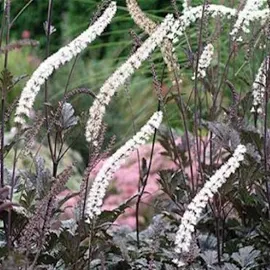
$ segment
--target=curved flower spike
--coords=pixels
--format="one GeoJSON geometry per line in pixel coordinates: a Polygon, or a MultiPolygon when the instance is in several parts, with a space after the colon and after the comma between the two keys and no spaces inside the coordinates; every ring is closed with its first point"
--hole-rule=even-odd
{"type": "Polygon", "coordinates": [[[113,177],[114,174],[121,165],[124,160],[128,157],[130,153],[137,149],[141,145],[143,145],[160,125],[162,121],[163,115],[161,111],[159,111],[154,113],[147,123],[143,126],[139,132],[138,132],[128,141],[109,158],[104,164],[97,175],[92,185],[91,189],[87,198],[86,204],[85,213],[88,218],[92,219],[97,216],[101,213],[101,207],[103,203],[103,199],[105,196],[106,190],[109,184],[109,182],[113,177]]]}
{"type": "Polygon", "coordinates": [[[149,56],[153,52],[156,47],[160,45],[164,38],[169,32],[172,26],[175,21],[172,15],[168,14],[164,20],[156,29],[152,35],[142,44],[134,54],[107,79],[101,88],[100,91],[89,110],[89,118],[86,127],[85,136],[87,141],[93,143],[93,145],[97,145],[97,139],[99,135],[101,124],[102,126],[102,120],[106,110],[106,107],[115,93],[126,81],[142,64],[149,56]]]}
{"type": "MultiPolygon", "coordinates": [[[[237,147],[231,158],[217,170],[215,174],[207,181],[202,189],[196,195],[188,206],[183,216],[177,233],[175,242],[176,246],[175,251],[181,255],[183,253],[189,252],[192,239],[192,234],[195,230],[195,226],[200,218],[203,211],[207,204],[209,199],[212,199],[214,195],[218,190],[236,170],[240,167],[240,163],[244,160],[244,155],[246,152],[246,147],[240,144],[237,147]]],[[[184,262],[180,260],[174,260],[179,266],[183,266],[184,262]]]]}
{"type": "Polygon", "coordinates": [[[111,2],[107,9],[104,12],[97,20],[97,21],[75,39],[55,53],[42,62],[32,75],[23,90],[19,101],[16,110],[14,122],[20,124],[25,124],[25,117],[29,117],[30,112],[33,105],[36,97],[41,87],[53,72],[76,56],[86,48],[88,44],[89,44],[96,39],[96,37],[100,35],[111,21],[117,10],[116,2],[111,2]]]}

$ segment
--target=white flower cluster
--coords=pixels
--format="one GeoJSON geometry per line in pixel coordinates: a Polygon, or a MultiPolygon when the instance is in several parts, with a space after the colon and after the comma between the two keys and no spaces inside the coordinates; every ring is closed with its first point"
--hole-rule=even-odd
{"type": "Polygon", "coordinates": [[[262,63],[259,69],[252,87],[253,105],[251,111],[252,112],[256,112],[259,114],[263,113],[262,106],[264,102],[264,96],[266,89],[266,85],[267,73],[268,71],[270,58],[268,56],[262,63]]]}
{"type": "Polygon", "coordinates": [[[123,65],[114,72],[107,80],[101,88],[99,93],[96,98],[93,104],[89,110],[89,118],[86,127],[85,137],[88,142],[92,142],[96,146],[99,134],[103,116],[105,114],[106,108],[117,89],[123,85],[126,81],[141,65],[149,56],[157,46],[159,46],[163,40],[166,36],[174,22],[173,16],[170,13],[161,24],[157,28],[154,32],[123,65]]]}
{"type": "Polygon", "coordinates": [[[16,110],[16,116],[14,120],[16,123],[23,124],[25,123],[25,116],[29,117],[30,112],[34,102],[35,98],[39,91],[41,87],[52,73],[56,70],[62,65],[68,62],[86,48],[89,43],[96,39],[96,37],[100,35],[111,21],[116,12],[116,2],[111,2],[107,9],[104,12],[97,20],[96,22],[80,35],[66,46],[62,48],[42,62],[38,68],[35,71],[27,83],[23,90],[19,101],[16,110]]]}
{"type": "MultiPolygon", "coordinates": [[[[190,7],[184,11],[183,15],[179,18],[181,19],[176,21],[171,29],[171,33],[167,37],[172,40],[177,41],[176,36],[182,36],[187,27],[188,27],[198,19],[202,18],[203,5],[194,7],[190,7]]],[[[228,20],[232,17],[240,16],[240,13],[238,14],[236,9],[227,7],[223,5],[210,4],[206,7],[205,11],[207,15],[213,18],[217,17],[226,17],[228,20]]],[[[249,13],[249,18],[248,16],[249,23],[256,20],[263,22],[266,20],[269,15],[269,9],[265,9],[261,10],[256,9],[255,11],[249,13]]],[[[247,29],[249,25],[248,23],[247,29]]],[[[266,0],[261,0],[264,1],[266,0]]]]}
{"type": "MultiPolygon", "coordinates": [[[[208,44],[204,49],[199,59],[198,67],[198,71],[197,76],[199,78],[204,78],[206,75],[206,71],[209,66],[210,66],[214,53],[214,47],[212,44],[208,44]]],[[[195,73],[194,76],[192,78],[194,81],[195,77],[195,73]]]]}
{"type": "MultiPolygon", "coordinates": [[[[176,245],[175,251],[180,254],[184,252],[189,252],[190,246],[192,239],[192,235],[195,230],[195,227],[203,211],[207,204],[209,199],[213,198],[214,195],[222,185],[226,182],[227,178],[229,178],[231,174],[235,173],[236,169],[240,166],[240,162],[244,160],[244,155],[246,151],[246,147],[240,144],[237,147],[231,158],[223,165],[221,167],[205,184],[203,188],[201,189],[188,206],[182,218],[180,227],[176,235],[175,245],[176,245]]],[[[183,261],[178,261],[179,265],[183,265],[183,261]]]]}
{"type": "MultiPolygon", "coordinates": [[[[179,19],[180,20],[176,20],[172,27],[170,33],[166,37],[176,42],[178,41],[178,37],[183,35],[187,27],[188,27],[198,19],[202,18],[202,13],[204,9],[203,5],[199,5],[201,6],[191,7],[187,8],[179,19]]],[[[210,4],[212,5],[207,5],[205,12],[210,16],[214,18],[218,16],[223,17],[227,17],[229,20],[231,17],[236,15],[236,10],[231,8],[226,7],[222,5],[214,5],[210,4]]]]}
{"type": "Polygon", "coordinates": [[[161,111],[154,113],[150,119],[133,138],[128,141],[107,160],[106,161],[98,173],[93,183],[86,201],[86,206],[85,213],[88,218],[92,219],[101,213],[101,207],[103,203],[103,199],[105,195],[109,182],[112,178],[117,169],[121,166],[122,163],[129,154],[147,141],[154,132],[160,125],[162,121],[163,115],[161,111]]]}
{"type": "MultiPolygon", "coordinates": [[[[247,1],[244,8],[239,12],[238,17],[236,21],[230,34],[235,38],[236,38],[239,31],[240,30],[241,30],[245,33],[250,33],[250,28],[249,30],[250,22],[254,20],[254,13],[256,13],[257,19],[261,18],[259,16],[260,12],[258,13],[259,10],[263,5],[266,1],[267,0],[247,0],[247,1]]],[[[241,35],[237,40],[242,41],[241,35]]]]}

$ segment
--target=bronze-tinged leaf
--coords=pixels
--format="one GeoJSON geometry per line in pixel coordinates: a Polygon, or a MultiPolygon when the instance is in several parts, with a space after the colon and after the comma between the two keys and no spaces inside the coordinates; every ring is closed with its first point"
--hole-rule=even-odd
{"type": "Polygon", "coordinates": [[[1,87],[0,85],[1,90],[5,89],[7,91],[13,84],[13,76],[11,72],[7,69],[3,69],[1,73],[0,81],[1,83],[1,87]]]}
{"type": "Polygon", "coordinates": [[[64,103],[62,107],[61,114],[61,121],[60,119],[61,128],[64,130],[74,126],[77,125],[78,121],[78,117],[73,115],[75,113],[74,109],[70,103],[64,103]]]}

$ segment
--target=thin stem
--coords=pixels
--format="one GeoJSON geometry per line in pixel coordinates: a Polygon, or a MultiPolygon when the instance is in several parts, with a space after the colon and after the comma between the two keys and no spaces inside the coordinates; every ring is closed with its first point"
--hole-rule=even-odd
{"type": "Polygon", "coordinates": [[[18,13],[11,22],[9,26],[9,29],[12,27],[15,22],[20,16],[28,7],[34,0],[29,0],[29,1],[18,13]]]}
{"type": "Polygon", "coordinates": [[[1,169],[0,167],[1,173],[1,183],[0,181],[1,187],[4,187],[4,133],[5,125],[4,121],[5,105],[5,93],[4,86],[2,90],[1,107],[1,144],[0,159],[0,163],[1,169]]]}
{"type": "Polygon", "coordinates": [[[72,147],[77,141],[79,137],[80,134],[81,136],[81,132],[80,132],[77,137],[77,138],[72,141],[63,152],[62,154],[62,149],[63,147],[61,148],[61,152],[59,152],[59,156],[58,156],[57,160],[59,163],[61,159],[62,159],[69,149],[73,148],[72,147]]]}
{"type": "Polygon", "coordinates": [[[90,156],[89,154],[88,167],[86,168],[87,172],[87,175],[86,173],[85,179],[86,183],[84,193],[83,195],[84,199],[83,197],[83,202],[81,214],[81,219],[84,220],[85,214],[86,203],[88,194],[89,186],[89,180],[90,182],[89,178],[91,171],[91,169],[89,169],[90,160],[90,156]]]}
{"type": "MultiPolygon", "coordinates": [[[[143,182],[143,184],[137,199],[136,204],[136,217],[140,216],[139,215],[139,208],[142,197],[144,193],[145,188],[146,188],[152,164],[153,157],[155,144],[157,130],[155,129],[152,142],[152,145],[150,157],[149,164],[148,168],[147,173],[143,182]]],[[[139,220],[140,219],[136,218],[136,233],[137,247],[139,250],[140,246],[139,227],[139,220]]],[[[160,106],[160,101],[159,103],[159,108],[160,106]]]]}
{"type": "MultiPolygon", "coordinates": [[[[46,39],[46,58],[48,58],[50,51],[50,33],[52,17],[52,12],[53,0],[49,0],[48,9],[47,20],[46,39]]],[[[48,100],[48,80],[46,80],[44,86],[44,106],[45,116],[46,120],[45,120],[47,131],[49,127],[49,113],[47,104],[48,100]]],[[[53,153],[53,149],[51,139],[50,133],[48,131],[47,135],[48,143],[51,156],[53,164],[53,171],[55,171],[55,158],[53,153]]]]}
{"type": "MultiPolygon", "coordinates": [[[[17,158],[18,150],[17,145],[15,145],[14,150],[13,168],[12,171],[11,187],[10,198],[11,203],[13,199],[14,188],[15,182],[15,176],[16,168],[17,158]]],[[[8,214],[8,246],[10,249],[11,245],[11,221],[12,223],[11,211],[9,211],[8,214]]]]}
{"type": "MultiPolygon", "coordinates": [[[[169,134],[171,138],[171,142],[174,149],[177,149],[177,147],[173,133],[169,123],[169,119],[166,108],[165,102],[163,102],[163,99],[161,99],[163,111],[164,113],[164,119],[166,120],[169,132],[169,134]]],[[[173,74],[174,80],[173,78],[174,83],[178,85],[178,93],[180,93],[180,89],[179,82],[176,76],[177,76],[177,70],[176,70],[174,65],[172,65],[173,67],[172,76],[173,74]]],[[[182,163],[177,150],[175,152],[176,156],[175,156],[173,161],[175,162],[177,158],[178,163],[177,165],[179,166],[181,170],[184,170],[182,163]]],[[[169,58],[170,56],[169,60],[173,63],[173,60],[170,55],[169,58]]],[[[164,64],[163,71],[163,75],[164,77],[165,66],[164,64]]]]}
{"type": "Polygon", "coordinates": [[[268,167],[267,163],[268,155],[267,147],[268,143],[268,132],[267,128],[268,112],[268,92],[270,89],[270,57],[268,56],[267,55],[266,62],[266,73],[267,71],[266,78],[266,88],[265,92],[264,117],[264,165],[265,177],[266,193],[268,204],[268,219],[270,216],[270,193],[269,189],[267,171],[268,167]]]}
{"type": "Polygon", "coordinates": [[[55,139],[54,146],[54,159],[56,157],[57,147],[58,131],[56,131],[55,139]]]}
{"type": "MultiPolygon", "coordinates": [[[[137,155],[139,167],[139,173],[138,192],[139,193],[138,198],[136,204],[136,215],[135,213],[136,221],[136,230],[137,246],[138,250],[140,248],[139,227],[139,208],[141,200],[142,197],[146,186],[150,171],[151,167],[152,159],[153,155],[154,145],[156,134],[156,130],[155,130],[151,153],[149,166],[145,180],[143,180],[144,175],[142,175],[140,163],[140,157],[138,149],[137,150],[137,155]],[[141,185],[142,183],[142,187],[141,189],[141,185]]],[[[161,90],[161,86],[164,78],[164,67],[163,70],[162,75],[161,82],[158,80],[155,68],[154,62],[151,61],[151,69],[153,77],[154,86],[154,90],[155,88],[158,99],[158,110],[160,110],[161,105],[164,106],[161,90]]],[[[133,124],[134,132],[135,130],[135,125],[133,124]]]]}
{"type": "Polygon", "coordinates": [[[88,270],[91,270],[91,266],[92,254],[92,244],[94,236],[95,220],[93,220],[92,224],[91,222],[91,226],[90,231],[91,229],[89,236],[89,241],[88,245],[89,249],[88,267],[88,270]]]}
{"type": "MultiPolygon", "coordinates": [[[[1,109],[1,142],[0,169],[1,173],[0,171],[1,178],[0,183],[1,187],[4,187],[4,141],[5,133],[4,135],[5,129],[5,105],[7,90],[7,82],[4,82],[2,86],[1,109]]],[[[6,47],[9,43],[10,37],[10,32],[9,28],[10,22],[10,12],[11,0],[7,0],[4,8],[5,14],[6,15],[2,17],[5,17],[6,25],[6,47]]],[[[10,242],[10,236],[9,232],[11,231],[11,217],[10,212],[9,210],[8,220],[8,224],[6,224],[6,220],[4,220],[5,235],[7,242],[8,250],[10,250],[11,243],[10,242]]],[[[4,67],[4,71],[7,71],[8,63],[8,50],[5,51],[4,67]]],[[[2,32],[1,35],[3,34],[2,32]]],[[[2,35],[1,38],[2,40],[2,35]]]]}
{"type": "Polygon", "coordinates": [[[57,147],[58,133],[60,132],[56,131],[54,145],[54,152],[53,157],[54,155],[53,164],[53,177],[56,177],[57,173],[57,170],[59,161],[56,157],[57,147]]]}
{"type": "Polygon", "coordinates": [[[68,88],[71,78],[72,75],[78,58],[78,54],[75,58],[70,71],[68,77],[67,82],[65,87],[64,96],[66,95],[68,88]]]}
{"type": "Polygon", "coordinates": [[[61,134],[60,136],[60,147],[59,148],[57,160],[59,160],[60,162],[61,158],[59,157],[61,157],[63,148],[64,146],[64,142],[61,134]]]}
{"type": "MultiPolygon", "coordinates": [[[[0,180],[1,187],[4,187],[4,139],[5,133],[4,135],[5,125],[5,118],[4,120],[5,114],[5,103],[7,90],[7,86],[5,82],[2,88],[1,107],[1,150],[0,161],[1,169],[0,167],[1,173],[0,172],[1,178],[1,182],[0,180]]],[[[5,11],[5,19],[7,28],[6,35],[6,47],[9,43],[10,35],[9,27],[10,21],[10,7],[11,3],[10,0],[6,0],[6,6],[4,7],[5,11]]],[[[7,70],[8,64],[8,50],[6,50],[5,53],[4,66],[4,70],[7,70]]]]}
{"type": "Polygon", "coordinates": [[[218,262],[219,266],[221,263],[221,253],[220,246],[221,248],[220,226],[220,210],[221,212],[220,201],[218,196],[217,194],[217,198],[215,200],[216,211],[214,211],[215,215],[216,230],[217,244],[217,248],[218,262]]]}
{"type": "Polygon", "coordinates": [[[184,108],[184,103],[181,96],[179,82],[177,78],[177,75],[174,70],[175,81],[176,83],[176,88],[178,92],[178,97],[175,97],[176,104],[178,107],[180,111],[181,116],[183,121],[184,127],[185,138],[186,138],[189,162],[191,179],[191,184],[192,194],[194,193],[195,189],[194,176],[192,163],[191,152],[190,141],[189,137],[187,124],[185,111],[184,108]]]}
{"type": "Polygon", "coordinates": [[[195,109],[194,118],[194,124],[195,138],[196,144],[197,156],[200,174],[201,174],[201,180],[203,180],[203,172],[201,163],[199,139],[198,138],[198,130],[199,126],[198,122],[200,117],[200,115],[198,115],[198,103],[199,99],[198,92],[198,73],[199,61],[202,49],[202,39],[204,19],[206,6],[206,0],[204,0],[200,25],[199,35],[199,39],[198,44],[199,44],[198,51],[198,55],[196,61],[195,77],[194,94],[194,111],[195,109]]]}
{"type": "Polygon", "coordinates": [[[225,229],[226,223],[225,212],[223,208],[222,211],[222,226],[221,230],[222,229],[221,236],[222,242],[221,247],[221,251],[222,255],[224,253],[225,245],[225,231],[226,227],[225,229]]]}
{"type": "Polygon", "coordinates": [[[0,33],[0,49],[2,46],[3,36],[5,25],[5,20],[6,22],[5,17],[6,16],[2,16],[1,26],[0,33]]]}
{"type": "MultiPolygon", "coordinates": [[[[128,90],[128,86],[127,84],[125,88],[126,92],[127,98],[129,106],[132,119],[132,127],[134,135],[136,134],[136,127],[135,120],[135,116],[133,108],[131,101],[131,96],[129,94],[128,90]]],[[[137,158],[138,164],[139,179],[138,184],[138,193],[140,190],[141,176],[142,174],[141,169],[140,154],[138,149],[136,149],[137,158]]],[[[138,217],[136,215],[136,224],[140,223],[137,221],[138,217]]]]}
{"type": "Polygon", "coordinates": [[[216,108],[216,104],[218,96],[221,90],[221,88],[224,82],[226,81],[225,78],[228,73],[229,67],[230,62],[232,57],[233,57],[234,51],[234,46],[233,48],[230,52],[229,56],[226,62],[224,73],[222,75],[221,81],[217,90],[214,95],[213,100],[212,110],[216,108]]]}
{"type": "Polygon", "coordinates": [[[12,202],[14,190],[15,178],[16,169],[16,165],[18,158],[17,159],[18,155],[18,149],[17,145],[15,145],[14,150],[14,154],[13,167],[12,171],[11,186],[10,199],[12,202]]]}

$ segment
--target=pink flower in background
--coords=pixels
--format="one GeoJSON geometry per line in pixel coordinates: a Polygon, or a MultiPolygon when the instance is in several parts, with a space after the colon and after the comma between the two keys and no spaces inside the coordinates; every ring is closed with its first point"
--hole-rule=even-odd
{"type": "MultiPolygon", "coordinates": [[[[137,151],[134,151],[116,173],[114,179],[111,184],[111,191],[105,200],[102,209],[105,210],[112,210],[117,207],[138,192],[139,174],[139,167],[137,151]]],[[[149,204],[161,191],[157,180],[159,171],[169,169],[177,169],[177,165],[167,157],[160,154],[166,150],[157,142],[154,149],[152,164],[147,184],[142,200],[141,211],[145,210],[145,205],[149,204]]],[[[135,212],[135,204],[136,200],[135,199],[133,205],[125,210],[125,213],[120,216],[116,221],[115,224],[120,225],[127,225],[134,229],[136,225],[135,212]]],[[[145,157],[148,167],[150,160],[150,156],[152,145],[148,144],[140,147],[138,150],[140,158],[140,162],[145,157]]],[[[104,161],[102,161],[94,169],[90,177],[94,179],[101,166],[104,161]]],[[[143,223],[143,218],[141,215],[140,219],[143,223]]]]}
{"type": "Polygon", "coordinates": [[[31,35],[31,32],[28,30],[24,30],[21,35],[22,39],[30,39],[31,35]]]}
{"type": "MultiPolygon", "coordinates": [[[[114,193],[109,193],[103,204],[103,210],[111,210],[115,208],[138,192],[139,172],[138,155],[137,151],[134,151],[116,173],[114,179],[111,184],[111,190],[114,193]]],[[[149,205],[157,195],[162,193],[160,186],[157,180],[159,178],[158,171],[171,169],[178,170],[179,166],[168,157],[161,154],[166,152],[160,143],[156,142],[153,155],[152,162],[147,184],[142,199],[140,209],[140,220],[142,224],[144,221],[143,212],[149,211],[149,205]]],[[[129,208],[116,220],[115,224],[120,225],[129,225],[133,230],[136,226],[135,207],[136,198],[133,205],[129,208]]],[[[191,153],[193,176],[195,185],[197,185],[199,181],[200,175],[198,172],[198,163],[195,152],[196,152],[195,142],[192,142],[191,153]]],[[[152,144],[142,145],[139,149],[140,162],[144,158],[147,162],[147,166],[149,165],[152,146],[152,144]]],[[[201,154],[205,153],[205,158],[204,162],[209,163],[209,138],[206,137],[201,140],[201,154]]],[[[190,166],[186,166],[184,170],[190,180],[191,178],[190,166]]],[[[98,163],[97,169],[90,176],[94,178],[100,166],[98,163]]],[[[181,145],[182,141],[181,138],[177,138],[176,143],[181,145]]],[[[185,154],[188,157],[187,151],[185,154]]]]}

